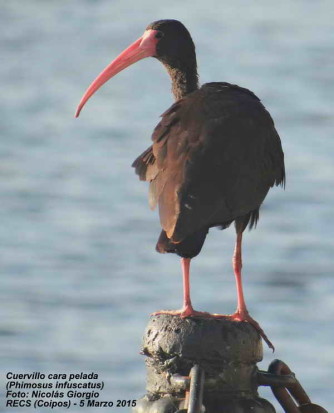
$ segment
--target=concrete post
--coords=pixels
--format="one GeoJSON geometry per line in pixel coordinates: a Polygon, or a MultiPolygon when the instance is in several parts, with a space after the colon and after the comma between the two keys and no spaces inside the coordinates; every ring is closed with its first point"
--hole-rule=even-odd
{"type": "Polygon", "coordinates": [[[258,369],[256,363],[262,360],[263,354],[261,338],[254,328],[248,322],[234,322],[227,319],[181,318],[177,316],[163,315],[151,317],[145,332],[143,342],[143,352],[147,357],[146,361],[147,369],[147,395],[138,401],[133,413],[174,413],[183,409],[185,396],[184,382],[177,378],[181,376],[188,376],[192,367],[197,363],[204,371],[205,378],[204,383],[203,404],[206,413],[275,413],[273,406],[267,401],[259,397],[257,390],[258,385],[256,379],[258,369]]]}

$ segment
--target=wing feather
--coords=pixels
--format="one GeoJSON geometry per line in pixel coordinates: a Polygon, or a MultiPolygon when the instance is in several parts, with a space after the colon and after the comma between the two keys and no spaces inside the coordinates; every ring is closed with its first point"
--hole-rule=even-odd
{"type": "Polygon", "coordinates": [[[140,179],[150,181],[150,207],[159,204],[160,219],[162,227],[174,242],[179,242],[191,233],[204,227],[219,225],[225,226],[236,218],[257,211],[271,186],[285,183],[284,158],[279,137],[270,116],[258,98],[249,90],[225,83],[210,83],[173,104],[163,115],[152,136],[153,145],[137,158],[133,164],[140,179]]]}

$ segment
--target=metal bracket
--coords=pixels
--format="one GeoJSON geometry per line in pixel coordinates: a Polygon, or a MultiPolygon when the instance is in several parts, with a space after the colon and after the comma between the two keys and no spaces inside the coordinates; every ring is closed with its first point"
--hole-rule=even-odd
{"type": "MultiPolygon", "coordinates": [[[[270,386],[274,395],[286,413],[328,413],[324,408],[311,402],[307,394],[288,366],[283,361],[275,359],[270,365],[267,372],[262,371],[258,371],[257,376],[257,381],[258,385],[266,386],[270,386]]],[[[192,367],[189,376],[182,376],[176,373],[171,377],[171,381],[180,388],[185,391],[185,395],[184,407],[175,413],[202,413],[203,394],[205,374],[203,369],[197,364],[192,367]]]]}
{"type": "Polygon", "coordinates": [[[270,386],[274,395],[283,408],[285,413],[329,413],[319,405],[313,404],[305,391],[288,366],[283,361],[275,359],[269,366],[268,372],[259,371],[257,377],[258,384],[261,385],[270,386]]]}
{"type": "Polygon", "coordinates": [[[173,381],[181,383],[187,388],[185,400],[183,409],[176,412],[177,413],[201,413],[202,411],[203,394],[205,374],[203,369],[197,364],[191,368],[189,377],[185,377],[178,375],[173,375],[173,381]]]}

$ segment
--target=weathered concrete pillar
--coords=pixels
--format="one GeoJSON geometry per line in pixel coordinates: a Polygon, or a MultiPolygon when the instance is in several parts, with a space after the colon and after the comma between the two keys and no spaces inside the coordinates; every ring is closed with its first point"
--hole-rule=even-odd
{"type": "Polygon", "coordinates": [[[188,376],[192,367],[196,364],[200,365],[205,373],[203,403],[206,413],[275,413],[273,406],[267,401],[258,396],[256,379],[257,371],[256,363],[262,360],[263,354],[261,339],[259,335],[248,322],[234,322],[227,319],[215,319],[193,318],[182,319],[177,316],[160,315],[152,316],[146,329],[143,341],[143,352],[147,357],[146,361],[147,369],[147,394],[138,402],[134,413],[173,413],[183,408],[185,393],[185,389],[175,375],[188,376]]]}

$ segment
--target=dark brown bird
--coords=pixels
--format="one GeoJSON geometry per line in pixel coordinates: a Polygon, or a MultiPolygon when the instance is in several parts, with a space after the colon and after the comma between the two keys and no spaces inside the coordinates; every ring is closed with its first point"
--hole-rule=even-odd
{"type": "Polygon", "coordinates": [[[253,228],[259,219],[259,209],[271,186],[285,184],[284,156],[279,137],[271,117],[259,99],[249,90],[224,82],[207,83],[199,88],[195,48],[191,36],[183,24],[175,20],[160,20],[149,25],[142,36],[117,57],[96,79],[87,90],[78,107],[77,117],[86,102],[98,88],[114,75],[140,59],[151,56],[162,62],[171,77],[175,102],[163,115],[152,136],[153,144],[134,161],[133,165],[141,180],[150,181],[150,204],[153,209],[158,204],[162,230],[157,245],[157,251],[175,253],[181,257],[184,288],[184,301],[182,310],[161,312],[188,317],[224,317],[217,314],[202,313],[194,310],[190,298],[189,275],[190,260],[200,252],[210,227],[226,228],[234,221],[237,235],[233,259],[233,267],[236,279],[238,300],[236,312],[229,317],[234,320],[250,322],[259,332],[269,346],[274,348],[259,325],[248,313],[243,292],[241,275],[242,259],[241,252],[242,234],[246,227],[253,228]]]}

